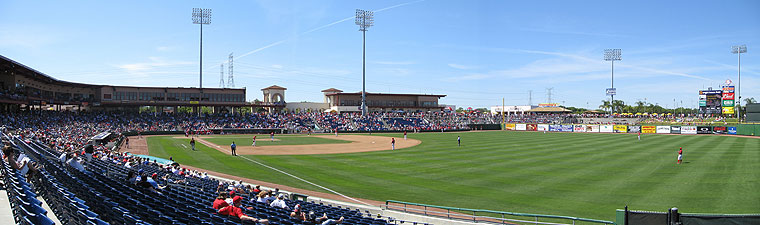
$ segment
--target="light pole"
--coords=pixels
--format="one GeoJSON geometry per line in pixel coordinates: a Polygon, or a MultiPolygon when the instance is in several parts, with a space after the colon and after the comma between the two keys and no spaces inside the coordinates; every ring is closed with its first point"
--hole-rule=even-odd
{"type": "Polygon", "coordinates": [[[363,35],[363,57],[362,62],[363,60],[362,83],[362,100],[361,104],[362,116],[365,116],[367,112],[366,99],[365,81],[366,75],[366,65],[365,61],[366,57],[366,34],[367,28],[373,26],[374,22],[373,16],[373,12],[359,9],[357,9],[356,14],[355,23],[360,27],[359,31],[362,31],[363,35]]]}
{"type": "Polygon", "coordinates": [[[737,123],[742,121],[741,120],[740,108],[741,102],[741,75],[740,70],[741,60],[741,53],[746,53],[747,51],[746,45],[735,45],[737,46],[732,46],[732,50],[731,52],[738,55],[738,90],[737,88],[738,95],[737,100],[735,105],[737,114],[737,123]]]}
{"type": "Polygon", "coordinates": [[[611,84],[611,88],[607,90],[607,95],[611,95],[611,103],[610,101],[611,109],[611,115],[614,114],[614,96],[616,93],[616,91],[614,87],[614,61],[620,61],[621,59],[621,49],[605,49],[604,52],[604,60],[607,61],[611,61],[612,63],[611,84]]]}
{"type": "Polygon", "coordinates": [[[202,99],[203,92],[202,87],[202,33],[202,27],[205,23],[206,25],[210,24],[211,16],[211,9],[197,8],[193,8],[192,18],[193,24],[200,24],[200,52],[199,56],[200,60],[199,67],[199,96],[198,100],[199,106],[199,116],[201,112],[200,102],[202,99]]]}

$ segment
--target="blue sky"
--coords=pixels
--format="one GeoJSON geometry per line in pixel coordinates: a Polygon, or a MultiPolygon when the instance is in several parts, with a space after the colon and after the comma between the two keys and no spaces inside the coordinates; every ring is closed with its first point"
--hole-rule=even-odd
{"type": "Polygon", "coordinates": [[[367,92],[447,94],[440,103],[477,107],[500,105],[503,97],[508,105],[528,104],[531,89],[533,104],[547,102],[547,88],[552,88],[552,101],[570,106],[597,108],[605,97],[604,90],[610,86],[610,63],[603,61],[603,49],[622,48],[622,60],[615,64],[616,98],[630,104],[638,100],[671,107],[675,98],[678,105],[697,107],[698,90],[708,86],[716,87],[727,79],[737,81],[737,55],[729,53],[731,45],[746,44],[749,52],[742,55],[742,97],[760,97],[760,1],[399,1],[42,1],[4,1],[0,2],[0,54],[59,79],[76,82],[117,85],[198,87],[199,26],[191,22],[192,7],[213,8],[212,24],[203,28],[203,87],[218,87],[222,62],[227,77],[227,56],[234,52],[235,86],[248,88],[248,101],[261,97],[260,89],[274,84],[287,87],[286,101],[323,101],[320,90],[332,87],[349,92],[361,91],[362,34],[352,20],[356,9],[375,10],[375,25],[367,31],[367,92]]]}

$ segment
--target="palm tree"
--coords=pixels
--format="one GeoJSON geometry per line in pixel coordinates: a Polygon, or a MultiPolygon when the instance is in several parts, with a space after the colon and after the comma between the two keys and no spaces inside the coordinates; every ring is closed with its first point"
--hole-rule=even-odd
{"type": "Polygon", "coordinates": [[[751,98],[747,98],[743,101],[745,101],[745,105],[757,103],[757,101],[753,98],[755,97],[749,97],[751,98]]]}
{"type": "Polygon", "coordinates": [[[606,112],[606,110],[611,108],[611,106],[610,101],[604,100],[602,100],[602,102],[603,104],[599,106],[600,108],[605,110],[606,112]]]}

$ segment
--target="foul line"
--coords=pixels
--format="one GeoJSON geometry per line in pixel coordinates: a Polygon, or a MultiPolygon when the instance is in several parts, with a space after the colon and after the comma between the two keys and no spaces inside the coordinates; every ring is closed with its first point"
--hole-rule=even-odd
{"type": "MultiPolygon", "coordinates": [[[[264,167],[268,168],[286,175],[306,183],[320,188],[332,193],[353,201],[369,206],[374,206],[374,205],[355,199],[350,197],[328,188],[314,183],[283,171],[254,160],[244,157],[239,157],[244,159],[257,164],[264,167]]],[[[203,139],[199,137],[198,141],[207,145],[213,145],[217,147],[216,149],[220,149],[231,153],[231,151],[214,144],[203,139]]]]}
{"type": "Polygon", "coordinates": [[[296,179],[312,185],[323,189],[350,200],[369,206],[374,206],[372,205],[367,203],[350,197],[330,189],[314,183],[306,180],[273,167],[264,164],[254,160],[244,157],[240,157],[242,158],[262,166],[276,171],[279,172],[296,179]]]}

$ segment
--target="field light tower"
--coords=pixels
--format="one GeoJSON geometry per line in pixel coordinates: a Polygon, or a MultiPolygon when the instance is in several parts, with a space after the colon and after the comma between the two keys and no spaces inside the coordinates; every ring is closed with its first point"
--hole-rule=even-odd
{"type": "Polygon", "coordinates": [[[621,49],[605,49],[604,52],[604,60],[606,61],[610,61],[612,62],[611,83],[611,88],[607,90],[607,95],[611,96],[611,102],[610,100],[611,110],[611,115],[614,114],[614,96],[616,93],[616,91],[614,87],[614,61],[620,61],[621,59],[621,49]]]}
{"type": "Polygon", "coordinates": [[[198,101],[202,100],[202,96],[203,92],[202,87],[202,36],[203,32],[202,31],[202,27],[205,23],[206,25],[210,24],[212,9],[197,8],[193,8],[192,18],[193,24],[200,24],[200,53],[199,74],[200,78],[199,83],[199,87],[200,93],[198,101]]]}
{"type": "Polygon", "coordinates": [[[367,112],[366,99],[365,81],[366,75],[366,62],[365,64],[366,56],[366,32],[369,27],[373,26],[374,22],[373,16],[373,12],[359,9],[357,9],[356,14],[355,23],[360,27],[359,31],[362,31],[363,35],[363,60],[362,83],[362,100],[361,104],[362,116],[365,116],[367,112]]]}
{"type": "Polygon", "coordinates": [[[738,45],[736,46],[732,46],[732,50],[731,52],[738,55],[738,88],[737,93],[738,91],[738,97],[736,102],[737,122],[741,122],[740,106],[741,104],[741,75],[740,70],[741,60],[741,53],[746,53],[747,51],[746,45],[738,45]]]}

